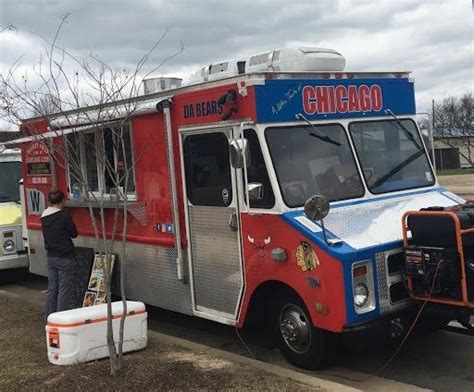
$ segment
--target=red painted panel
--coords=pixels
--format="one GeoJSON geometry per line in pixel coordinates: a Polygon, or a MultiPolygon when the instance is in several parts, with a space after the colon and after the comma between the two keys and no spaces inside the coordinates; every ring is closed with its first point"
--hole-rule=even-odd
{"type": "MultiPolygon", "coordinates": [[[[36,180],[40,177],[28,175],[27,166],[27,161],[35,156],[43,155],[38,150],[42,149],[39,142],[33,141],[34,142],[23,143],[21,147],[22,153],[22,161],[23,177],[25,193],[25,201],[26,199],[26,192],[30,189],[34,189],[44,194],[46,203],[48,193],[51,187],[51,176],[40,176],[47,179],[47,183],[38,183],[36,180]]],[[[47,123],[43,120],[38,120],[28,123],[24,123],[19,127],[23,137],[24,136],[36,135],[42,133],[47,132],[47,123]]],[[[29,210],[28,203],[26,203],[27,222],[27,226],[30,227],[30,223],[40,225],[40,217],[37,215],[29,215],[29,210]]]]}
{"type": "Polygon", "coordinates": [[[244,256],[245,280],[245,291],[238,323],[239,328],[244,324],[249,303],[252,295],[259,285],[267,281],[280,281],[293,288],[304,301],[312,319],[314,325],[320,328],[335,332],[341,332],[346,319],[344,289],[343,269],[340,261],[336,260],[322,250],[311,244],[320,263],[311,270],[303,271],[297,263],[296,255],[297,249],[301,242],[306,240],[304,236],[285,223],[278,215],[262,214],[249,215],[242,214],[242,225],[244,256]],[[271,250],[275,248],[281,248],[286,250],[288,258],[287,262],[278,262],[271,259],[271,250]],[[316,313],[315,302],[327,304],[329,308],[329,314],[316,313]],[[320,287],[309,287],[308,277],[318,278],[320,282],[320,287]],[[270,239],[270,243],[264,244],[270,239]]]}
{"type": "Polygon", "coordinates": [[[232,104],[226,104],[219,106],[216,101],[230,90],[235,90],[236,94],[236,103],[237,111],[227,121],[235,121],[248,118],[255,119],[256,115],[254,88],[252,87],[247,88],[247,95],[245,97],[238,93],[238,89],[236,84],[229,84],[229,85],[206,89],[178,95],[173,98],[172,113],[173,124],[179,126],[189,126],[217,122],[222,121],[222,113],[231,108],[232,104]]]}
{"type": "MultiPolygon", "coordinates": [[[[172,224],[172,215],[170,205],[170,192],[166,146],[166,138],[164,128],[164,117],[161,112],[147,115],[138,116],[132,120],[133,145],[136,162],[136,184],[137,200],[146,202],[147,225],[144,226],[129,214],[127,233],[127,238],[132,241],[147,243],[155,243],[164,246],[174,246],[174,234],[166,232],[158,232],[154,229],[157,223],[172,224]]],[[[69,210],[77,226],[80,235],[93,236],[94,234],[88,208],[70,206],[69,210]]],[[[61,161],[55,168],[58,187],[67,194],[67,186],[66,171],[61,161]]],[[[39,216],[27,214],[29,229],[41,229],[39,216]]],[[[113,226],[114,210],[106,210],[105,222],[110,231],[113,226]]],[[[34,187],[44,193],[46,198],[51,188],[51,184],[34,187]]],[[[123,215],[121,212],[118,217],[118,227],[117,234],[122,232],[123,215]]],[[[60,138],[55,138],[55,145],[60,146],[62,142],[60,138]]],[[[25,188],[32,187],[26,175],[25,188]]],[[[26,147],[22,150],[26,155],[26,147]]]]}
{"type": "MultiPolygon", "coordinates": [[[[136,162],[135,176],[137,199],[146,203],[147,226],[142,226],[133,216],[128,219],[127,240],[173,247],[175,234],[156,231],[156,224],[172,224],[171,196],[168,171],[166,133],[164,125],[164,116],[162,112],[135,116],[131,123],[134,155],[136,162]]],[[[178,130],[180,126],[198,125],[221,121],[221,113],[229,108],[229,104],[219,107],[216,102],[219,97],[233,88],[236,92],[236,111],[228,120],[255,118],[255,107],[254,88],[247,88],[247,96],[239,95],[236,83],[225,86],[205,89],[175,96],[171,106],[171,116],[180,220],[182,231],[182,245],[186,246],[184,207],[181,170],[179,138],[178,130]]],[[[92,225],[88,209],[83,207],[68,207],[78,227],[79,235],[93,236],[92,225]]],[[[58,187],[68,194],[65,165],[58,164],[55,168],[58,187]]],[[[22,128],[41,132],[47,131],[47,124],[43,121],[24,124],[22,128]]],[[[41,229],[39,216],[27,214],[28,228],[33,229],[41,229]]],[[[106,227],[112,227],[114,218],[113,210],[106,210],[106,227]]],[[[34,185],[41,192],[47,197],[51,184],[34,185]]],[[[119,215],[119,223],[117,233],[121,232],[123,216],[119,215]]],[[[25,188],[32,187],[25,174],[25,188]]],[[[56,138],[55,143],[60,146],[62,139],[56,138]]],[[[23,148],[23,159],[27,149],[23,148]]]]}

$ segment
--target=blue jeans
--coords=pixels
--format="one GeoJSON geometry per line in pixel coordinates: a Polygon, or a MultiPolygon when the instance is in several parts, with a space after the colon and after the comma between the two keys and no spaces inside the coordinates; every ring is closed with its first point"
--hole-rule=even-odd
{"type": "Polygon", "coordinates": [[[71,309],[71,299],[74,264],[74,258],[67,258],[48,256],[48,289],[45,307],[45,319],[52,313],[69,309],[71,309]]]}

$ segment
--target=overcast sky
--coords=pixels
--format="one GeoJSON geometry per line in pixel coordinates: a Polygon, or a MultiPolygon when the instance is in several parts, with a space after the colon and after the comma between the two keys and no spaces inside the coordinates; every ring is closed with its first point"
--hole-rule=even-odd
{"type": "Polygon", "coordinates": [[[163,58],[175,52],[183,41],[184,52],[163,66],[157,75],[186,76],[200,67],[215,61],[245,57],[265,50],[291,46],[312,46],[334,48],[346,57],[346,70],[353,71],[413,71],[416,83],[418,112],[429,111],[432,98],[439,100],[447,96],[472,92],[474,80],[473,54],[473,15],[472,2],[468,0],[271,0],[234,1],[148,0],[0,0],[0,25],[14,24],[16,31],[5,31],[0,34],[0,72],[4,72],[18,57],[23,56],[22,65],[27,69],[37,62],[44,45],[38,35],[52,38],[62,16],[69,12],[70,16],[59,37],[60,44],[79,57],[86,57],[93,52],[115,66],[132,67],[168,27],[169,31],[165,39],[153,55],[150,63],[157,63],[163,58]]]}

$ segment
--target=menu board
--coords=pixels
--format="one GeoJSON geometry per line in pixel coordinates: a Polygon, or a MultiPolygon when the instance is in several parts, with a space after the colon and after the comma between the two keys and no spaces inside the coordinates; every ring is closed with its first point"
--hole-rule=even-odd
{"type": "Polygon", "coordinates": [[[43,162],[39,163],[27,163],[27,174],[30,175],[50,175],[51,173],[51,167],[50,162],[43,162]]]}
{"type": "MultiPolygon", "coordinates": [[[[83,307],[86,307],[106,303],[105,273],[105,264],[106,262],[105,255],[100,256],[99,254],[95,254],[94,261],[91,273],[87,290],[84,296],[83,307]]],[[[111,274],[112,276],[115,264],[115,254],[110,255],[111,261],[111,274]]]]}
{"type": "Polygon", "coordinates": [[[27,183],[34,184],[51,184],[51,165],[50,152],[44,142],[34,141],[28,147],[26,151],[27,177],[28,175],[27,183]]]}

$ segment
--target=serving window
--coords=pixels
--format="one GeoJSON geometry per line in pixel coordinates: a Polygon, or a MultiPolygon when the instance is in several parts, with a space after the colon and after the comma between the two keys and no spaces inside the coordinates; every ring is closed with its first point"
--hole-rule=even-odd
{"type": "Polygon", "coordinates": [[[110,126],[103,128],[74,133],[67,135],[67,154],[68,188],[71,195],[77,187],[82,194],[87,189],[95,196],[110,198],[120,192],[126,193],[128,198],[136,198],[135,188],[134,163],[132,149],[132,139],[130,133],[130,126],[110,126]],[[126,185],[125,176],[128,171],[128,180],[126,185]]]}

